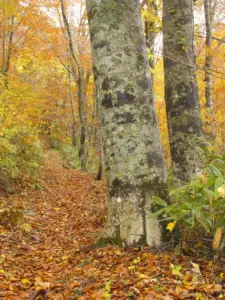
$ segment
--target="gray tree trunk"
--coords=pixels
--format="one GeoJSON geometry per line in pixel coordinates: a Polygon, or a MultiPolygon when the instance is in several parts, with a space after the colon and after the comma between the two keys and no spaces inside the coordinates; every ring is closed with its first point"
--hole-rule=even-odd
{"type": "MultiPolygon", "coordinates": [[[[152,71],[152,76],[151,74],[153,86],[154,86],[154,79],[155,59],[155,41],[159,30],[157,27],[157,23],[154,17],[151,20],[147,19],[144,24],[145,29],[145,33],[146,43],[148,51],[149,64],[152,71]]],[[[158,14],[158,8],[155,0],[151,0],[153,1],[148,1],[146,2],[147,6],[147,10],[151,11],[155,16],[155,18],[158,14]]]]}
{"type": "Polygon", "coordinates": [[[74,104],[73,94],[72,85],[72,80],[71,75],[72,71],[71,64],[69,56],[69,50],[68,53],[68,74],[69,92],[69,100],[71,108],[72,123],[71,126],[71,133],[72,147],[76,147],[76,133],[77,129],[76,120],[76,114],[74,104]]]}
{"type": "Polygon", "coordinates": [[[212,34],[213,22],[215,13],[215,9],[217,4],[217,0],[204,0],[205,23],[206,31],[206,40],[205,61],[205,90],[206,108],[208,109],[210,117],[211,117],[213,125],[212,127],[213,135],[215,134],[214,118],[213,97],[212,91],[213,85],[211,70],[212,66],[212,62],[213,56],[211,46],[212,48],[212,34]]]}
{"type": "Polygon", "coordinates": [[[183,181],[187,181],[201,173],[201,164],[194,138],[202,135],[202,125],[200,117],[200,111],[198,99],[198,92],[196,76],[194,51],[193,46],[193,21],[192,0],[163,0],[163,48],[164,64],[165,86],[165,96],[171,153],[173,168],[176,178],[183,181]]]}
{"type": "Polygon", "coordinates": [[[158,124],[155,111],[150,73],[143,28],[140,13],[139,0],[112,0],[108,1],[94,0],[86,0],[92,47],[97,100],[100,106],[100,113],[101,131],[105,164],[109,190],[108,211],[107,225],[104,234],[105,239],[119,245],[159,245],[163,238],[163,231],[157,219],[150,216],[150,212],[155,210],[152,201],[152,195],[160,195],[165,198],[166,191],[165,187],[167,178],[158,124]]]}

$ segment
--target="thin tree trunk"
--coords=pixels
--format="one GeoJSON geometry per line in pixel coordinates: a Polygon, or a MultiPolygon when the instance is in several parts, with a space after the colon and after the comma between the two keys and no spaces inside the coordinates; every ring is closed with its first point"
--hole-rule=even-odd
{"type": "Polygon", "coordinates": [[[100,180],[102,179],[103,169],[103,151],[101,145],[100,146],[99,160],[98,171],[96,176],[96,180],[100,180]]]}
{"type": "Polygon", "coordinates": [[[195,60],[193,44],[193,20],[192,1],[188,0],[163,0],[163,44],[165,87],[165,96],[169,134],[170,146],[174,175],[178,180],[187,181],[192,178],[201,173],[201,162],[196,145],[196,137],[202,136],[202,125],[200,117],[200,111],[198,99],[198,92],[196,74],[196,70],[189,65],[195,65],[195,60]]]}
{"type": "Polygon", "coordinates": [[[67,34],[68,43],[71,56],[72,59],[77,69],[76,73],[75,68],[72,63],[72,72],[76,83],[78,88],[78,99],[79,113],[81,130],[80,131],[80,141],[79,156],[81,163],[81,170],[86,170],[86,154],[85,149],[87,134],[87,126],[86,105],[86,101],[87,83],[89,78],[87,73],[86,75],[84,71],[84,70],[77,57],[74,50],[73,42],[70,25],[67,18],[66,13],[64,2],[64,0],[60,0],[61,8],[62,15],[64,24],[67,34]]]}
{"type": "Polygon", "coordinates": [[[72,142],[72,146],[75,147],[76,147],[76,132],[77,128],[76,123],[76,117],[74,105],[73,95],[72,86],[71,69],[69,58],[68,59],[68,71],[69,89],[69,98],[71,107],[72,119],[71,134],[72,142]]]}
{"type": "Polygon", "coordinates": [[[85,74],[83,68],[81,71],[81,79],[78,83],[79,86],[78,91],[78,98],[80,122],[81,129],[80,138],[80,146],[79,155],[81,162],[81,170],[86,170],[87,155],[86,150],[86,142],[88,141],[87,122],[87,87],[89,79],[90,74],[87,73],[85,77],[85,74]]]}
{"type": "Polygon", "coordinates": [[[205,21],[206,31],[206,40],[205,61],[205,91],[206,107],[209,113],[211,120],[212,124],[213,134],[214,135],[215,128],[214,119],[213,97],[212,89],[213,87],[212,75],[211,72],[213,55],[212,52],[212,30],[213,22],[215,7],[217,0],[214,0],[214,6],[212,0],[204,0],[205,21]]]}
{"type": "Polygon", "coordinates": [[[3,6],[3,12],[2,29],[2,58],[1,73],[4,74],[5,67],[6,55],[6,34],[5,23],[6,19],[5,21],[6,16],[5,9],[3,6]]]}
{"type": "Polygon", "coordinates": [[[93,93],[95,101],[94,100],[93,111],[93,116],[92,114],[93,122],[95,124],[93,132],[93,147],[98,154],[99,156],[98,165],[98,169],[96,177],[96,180],[101,180],[102,178],[104,164],[103,159],[103,151],[102,142],[101,133],[99,129],[100,113],[99,104],[97,100],[95,85],[93,88],[93,93]]]}
{"type": "Polygon", "coordinates": [[[107,226],[103,235],[103,241],[107,240],[119,245],[160,245],[163,238],[163,231],[157,218],[150,215],[154,208],[152,196],[162,193],[163,199],[166,193],[165,188],[167,178],[158,125],[154,105],[152,87],[145,41],[141,18],[139,0],[114,0],[108,1],[86,0],[92,47],[97,100],[100,106],[101,132],[105,164],[109,190],[107,226]]]}
{"type": "MultiPolygon", "coordinates": [[[[148,54],[149,64],[152,71],[151,75],[153,86],[154,84],[154,78],[155,58],[155,41],[158,31],[156,27],[156,22],[154,18],[150,19],[152,20],[145,20],[145,33],[146,43],[148,51],[148,54]]],[[[155,0],[151,1],[147,1],[147,5],[149,10],[154,11],[155,16],[157,16],[158,12],[157,7],[155,0]]]]}
{"type": "Polygon", "coordinates": [[[13,42],[14,31],[13,30],[14,20],[14,16],[11,17],[11,22],[10,26],[11,26],[9,34],[8,51],[7,55],[6,62],[3,74],[5,77],[5,84],[7,88],[8,86],[8,73],[10,68],[11,58],[13,42]]]}

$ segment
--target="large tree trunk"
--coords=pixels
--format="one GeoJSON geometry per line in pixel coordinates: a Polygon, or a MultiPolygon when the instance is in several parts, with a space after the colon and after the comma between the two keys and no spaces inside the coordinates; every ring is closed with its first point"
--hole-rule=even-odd
{"type": "Polygon", "coordinates": [[[163,46],[165,81],[165,96],[169,134],[171,155],[172,159],[174,174],[178,180],[186,181],[201,173],[201,164],[195,141],[195,137],[202,136],[202,126],[200,118],[200,111],[198,99],[198,94],[195,65],[195,61],[193,45],[193,20],[192,1],[188,0],[163,0],[163,46]]]}
{"type": "Polygon", "coordinates": [[[159,131],[154,105],[150,73],[145,41],[140,13],[139,0],[114,0],[108,1],[86,0],[93,55],[94,71],[97,97],[100,107],[101,131],[106,171],[109,189],[108,212],[107,224],[104,235],[105,238],[119,245],[160,245],[163,236],[160,224],[156,218],[150,216],[150,212],[155,210],[152,201],[152,196],[162,194],[165,198],[166,172],[159,131]]]}

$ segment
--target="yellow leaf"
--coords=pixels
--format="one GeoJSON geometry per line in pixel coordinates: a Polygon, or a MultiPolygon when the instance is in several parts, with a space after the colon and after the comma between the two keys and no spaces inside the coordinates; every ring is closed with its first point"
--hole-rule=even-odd
{"type": "Polygon", "coordinates": [[[136,267],[137,266],[129,266],[128,268],[131,272],[135,271],[136,267]]]}
{"type": "Polygon", "coordinates": [[[106,292],[102,294],[102,297],[105,299],[109,299],[110,298],[110,294],[106,292]]]}
{"type": "Polygon", "coordinates": [[[116,255],[121,256],[122,254],[120,250],[121,249],[116,249],[115,252],[116,255]]]}
{"type": "Polygon", "coordinates": [[[65,255],[63,257],[62,255],[62,260],[66,260],[70,257],[69,256],[65,255]]]}
{"type": "Polygon", "coordinates": [[[205,299],[203,295],[199,293],[197,293],[196,296],[195,300],[204,300],[205,299]]]}
{"type": "Polygon", "coordinates": [[[25,278],[21,280],[21,283],[24,284],[29,284],[31,282],[26,278],[25,278]]]}
{"type": "Polygon", "coordinates": [[[208,264],[209,267],[212,267],[214,265],[213,262],[214,261],[210,261],[208,264]]]}
{"type": "Polygon", "coordinates": [[[149,279],[149,277],[148,276],[144,274],[140,274],[138,277],[140,278],[138,279],[149,279]]]}
{"type": "Polygon", "coordinates": [[[167,228],[171,233],[176,225],[176,222],[172,222],[168,224],[166,228],[167,228]]]}
{"type": "Polygon", "coordinates": [[[225,190],[224,186],[222,186],[217,189],[217,190],[220,196],[225,197],[225,190]]]}
{"type": "Polygon", "coordinates": [[[222,227],[218,228],[214,236],[214,237],[212,245],[213,250],[219,249],[218,248],[219,246],[221,241],[222,235],[222,227]]]}
{"type": "Polygon", "coordinates": [[[4,273],[4,270],[2,269],[0,269],[0,273],[4,273]]]}
{"type": "Polygon", "coordinates": [[[20,228],[26,232],[29,232],[27,233],[31,232],[31,226],[29,224],[25,223],[23,224],[22,225],[21,223],[20,228]]]}
{"type": "Polygon", "coordinates": [[[7,230],[1,230],[0,233],[1,235],[6,236],[7,236],[8,232],[7,230]]]}
{"type": "Polygon", "coordinates": [[[134,259],[133,262],[134,264],[138,264],[141,260],[140,257],[138,257],[134,259]]]}

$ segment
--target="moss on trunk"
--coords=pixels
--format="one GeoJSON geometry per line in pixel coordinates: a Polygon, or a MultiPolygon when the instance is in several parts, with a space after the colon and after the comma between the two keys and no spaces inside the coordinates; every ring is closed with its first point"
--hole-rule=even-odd
{"type": "Polygon", "coordinates": [[[87,0],[87,7],[93,55],[94,70],[97,98],[100,110],[101,131],[107,178],[109,189],[108,214],[107,225],[103,236],[116,243],[131,246],[144,244],[153,245],[159,245],[162,241],[162,233],[160,223],[155,219],[150,219],[149,214],[152,208],[151,196],[165,183],[167,179],[164,160],[160,138],[158,123],[156,117],[148,60],[140,12],[139,1],[133,0],[109,1],[87,0]],[[146,194],[144,182],[151,182],[152,186],[146,194]]]}

